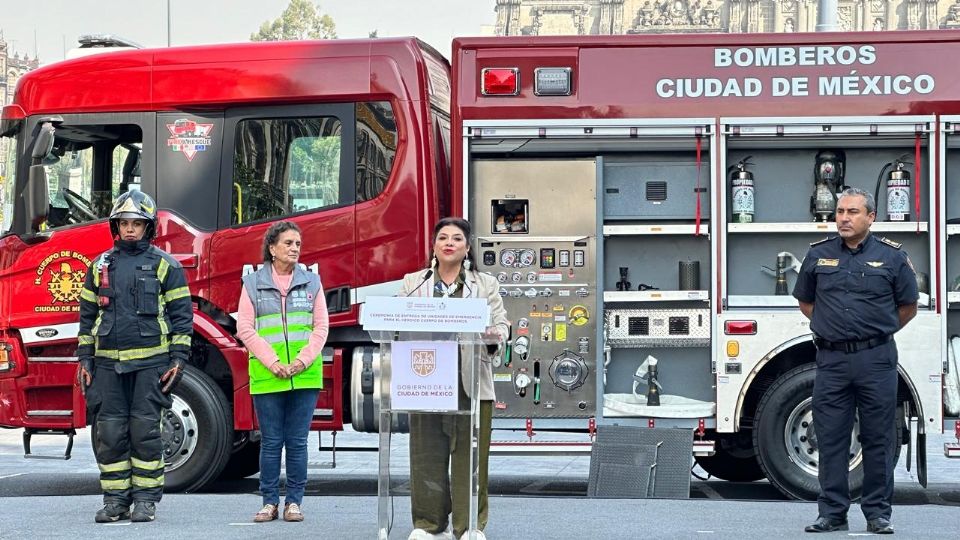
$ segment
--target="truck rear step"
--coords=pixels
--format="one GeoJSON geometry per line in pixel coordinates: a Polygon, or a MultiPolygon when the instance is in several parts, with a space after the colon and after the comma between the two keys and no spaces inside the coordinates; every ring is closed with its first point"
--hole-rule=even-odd
{"type": "Polygon", "coordinates": [[[32,459],[55,459],[70,460],[74,439],[76,433],[75,429],[53,429],[31,428],[24,428],[23,439],[24,457],[32,459]],[[33,454],[31,450],[31,440],[34,435],[64,435],[68,437],[66,448],[63,455],[43,455],[33,454]]]}

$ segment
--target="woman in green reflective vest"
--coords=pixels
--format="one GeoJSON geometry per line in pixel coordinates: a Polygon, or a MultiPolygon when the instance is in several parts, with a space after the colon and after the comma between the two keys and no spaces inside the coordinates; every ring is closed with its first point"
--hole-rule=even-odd
{"type": "MultiPolygon", "coordinates": [[[[497,281],[493,276],[477,271],[470,252],[471,230],[470,223],[461,218],[449,217],[440,220],[434,227],[433,255],[429,268],[405,276],[399,296],[426,297],[485,298],[490,308],[490,321],[483,339],[488,344],[480,354],[479,396],[480,401],[477,530],[473,531],[475,540],[485,540],[483,532],[488,520],[488,494],[487,475],[492,423],[494,392],[491,360],[498,355],[509,333],[509,324],[497,281]]],[[[468,539],[470,494],[469,489],[471,446],[470,421],[467,416],[427,414],[410,414],[410,453],[411,507],[414,529],[407,540],[446,540],[454,538],[468,539]],[[452,532],[447,530],[452,513],[452,532]]],[[[459,390],[459,405],[461,409],[468,408],[470,399],[465,390],[464,379],[469,376],[462,369],[459,390]]]]}
{"type": "Polygon", "coordinates": [[[238,336],[249,351],[249,385],[261,434],[260,465],[260,488],[263,506],[253,519],[257,522],[273,521],[279,517],[279,481],[282,450],[286,447],[286,494],[283,518],[287,521],[303,521],[301,506],[307,477],[307,437],[320,390],[323,386],[321,352],[328,334],[329,323],[324,293],[319,276],[308,272],[298,264],[301,250],[301,231],[293,222],[282,221],[272,225],[265,234],[263,241],[264,266],[255,272],[244,276],[238,311],[238,336]]]}

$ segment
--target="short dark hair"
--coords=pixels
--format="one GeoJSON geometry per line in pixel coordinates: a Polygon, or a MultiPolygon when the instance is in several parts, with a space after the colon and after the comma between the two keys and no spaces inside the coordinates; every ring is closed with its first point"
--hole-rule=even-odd
{"type": "MultiPolygon", "coordinates": [[[[458,228],[463,233],[468,247],[466,259],[470,261],[474,268],[477,268],[473,256],[473,251],[469,248],[472,241],[472,227],[468,221],[459,217],[447,217],[439,220],[434,226],[432,239],[434,244],[441,229],[447,226],[453,226],[458,228]]],[[[428,260],[428,266],[430,266],[429,262],[433,257],[431,246],[431,254],[428,260]]]]}
{"type": "Polygon", "coordinates": [[[294,223],[290,221],[280,221],[273,224],[269,227],[264,235],[262,249],[264,263],[272,263],[272,256],[269,247],[276,244],[281,234],[288,231],[294,231],[302,235],[301,229],[294,223]]]}
{"type": "Polygon", "coordinates": [[[858,188],[848,187],[842,191],[838,199],[847,196],[860,196],[864,198],[864,203],[868,214],[876,212],[877,208],[874,196],[868,191],[858,188]]]}

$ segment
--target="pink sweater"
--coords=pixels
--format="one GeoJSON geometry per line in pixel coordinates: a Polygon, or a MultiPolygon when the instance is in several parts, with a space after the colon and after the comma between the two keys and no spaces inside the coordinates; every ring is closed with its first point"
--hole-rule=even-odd
{"type": "MultiPolygon", "coordinates": [[[[255,324],[256,313],[249,295],[246,290],[242,290],[239,302],[237,334],[249,351],[267,367],[279,360],[271,345],[258,335],[255,324]]],[[[307,368],[319,356],[328,336],[329,326],[329,321],[324,292],[322,286],[314,301],[313,330],[309,337],[308,342],[293,361],[300,360],[307,368]]],[[[280,275],[273,269],[273,281],[280,290],[283,309],[286,313],[286,297],[293,275],[280,275]]]]}

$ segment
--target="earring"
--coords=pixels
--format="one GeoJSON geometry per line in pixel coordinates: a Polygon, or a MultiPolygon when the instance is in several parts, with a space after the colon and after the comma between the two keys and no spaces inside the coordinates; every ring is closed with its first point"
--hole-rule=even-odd
{"type": "Polygon", "coordinates": [[[431,268],[436,268],[438,265],[438,261],[436,257],[434,257],[436,256],[432,257],[431,262],[430,264],[431,268]]]}
{"type": "Polygon", "coordinates": [[[470,271],[472,267],[472,263],[471,263],[470,259],[464,259],[463,263],[462,265],[465,271],[470,271]]]}

